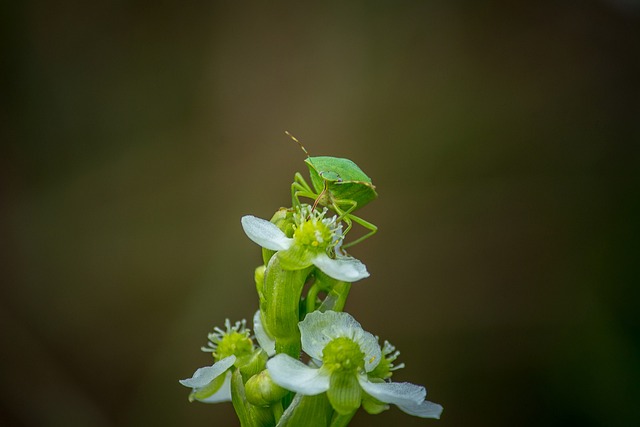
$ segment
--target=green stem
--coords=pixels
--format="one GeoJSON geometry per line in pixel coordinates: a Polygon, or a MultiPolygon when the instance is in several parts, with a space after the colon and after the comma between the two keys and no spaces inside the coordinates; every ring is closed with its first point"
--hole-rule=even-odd
{"type": "Polygon", "coordinates": [[[337,311],[338,312],[343,310],[351,287],[351,283],[345,282],[337,281],[333,287],[327,294],[322,304],[320,305],[319,310],[323,312],[329,310],[337,311]]]}
{"type": "Polygon", "coordinates": [[[271,407],[276,423],[279,421],[282,416],[284,411],[283,406],[281,402],[275,402],[271,407]]]}
{"type": "Polygon", "coordinates": [[[286,354],[297,359],[300,354],[300,333],[298,326],[301,294],[307,277],[314,267],[309,267],[299,270],[286,270],[281,267],[279,258],[276,254],[269,262],[265,273],[264,292],[264,308],[263,317],[266,330],[276,340],[276,352],[286,354]]]}
{"type": "Polygon", "coordinates": [[[347,415],[341,415],[337,413],[336,412],[331,422],[330,427],[343,427],[347,426],[357,411],[353,411],[353,412],[347,415]]]}
{"type": "Polygon", "coordinates": [[[313,396],[306,396],[296,395],[291,404],[284,413],[276,427],[325,427],[329,426],[333,410],[327,398],[325,393],[313,396]]]}
{"type": "Polygon", "coordinates": [[[316,302],[318,293],[319,293],[320,289],[319,285],[315,282],[310,288],[307,294],[306,301],[306,312],[309,313],[313,312],[315,309],[316,302]]]}
{"type": "Polygon", "coordinates": [[[288,355],[296,359],[300,358],[301,348],[300,338],[299,333],[291,339],[277,338],[276,336],[276,341],[275,348],[277,354],[283,353],[288,355]]]}
{"type": "Polygon", "coordinates": [[[326,292],[326,296],[318,309],[323,312],[328,310],[339,311],[343,310],[351,287],[351,283],[337,280],[328,276],[319,270],[317,270],[315,274],[316,278],[314,285],[317,289],[318,292],[322,291],[326,292]]]}

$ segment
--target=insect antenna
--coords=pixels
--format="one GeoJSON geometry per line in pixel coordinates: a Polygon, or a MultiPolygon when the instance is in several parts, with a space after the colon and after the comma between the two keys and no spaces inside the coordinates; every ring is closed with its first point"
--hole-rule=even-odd
{"type": "Polygon", "coordinates": [[[296,142],[307,156],[308,157],[310,157],[310,155],[306,149],[299,140],[290,133],[287,131],[285,131],[285,134],[289,136],[292,140],[296,142]]]}

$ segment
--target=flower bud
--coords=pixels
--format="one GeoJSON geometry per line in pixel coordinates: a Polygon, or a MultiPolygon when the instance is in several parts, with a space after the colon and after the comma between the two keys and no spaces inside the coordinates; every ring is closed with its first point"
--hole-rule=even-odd
{"type": "Polygon", "coordinates": [[[239,369],[242,374],[244,381],[265,369],[266,363],[268,356],[263,350],[259,349],[248,355],[238,358],[235,364],[239,369]]]}
{"type": "Polygon", "coordinates": [[[282,399],[288,392],[287,390],[274,383],[267,370],[264,370],[250,378],[245,385],[245,390],[247,401],[256,406],[268,406],[282,399]]]}

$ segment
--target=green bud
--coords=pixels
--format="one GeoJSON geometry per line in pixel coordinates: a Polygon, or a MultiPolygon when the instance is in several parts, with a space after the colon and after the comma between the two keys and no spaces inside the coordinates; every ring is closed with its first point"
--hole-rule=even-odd
{"type": "Polygon", "coordinates": [[[274,383],[267,370],[263,370],[263,371],[255,375],[248,380],[245,385],[245,391],[247,400],[252,404],[256,406],[268,406],[281,400],[288,392],[287,390],[274,383]]]}
{"type": "Polygon", "coordinates": [[[243,356],[238,358],[235,364],[239,369],[245,381],[251,377],[264,370],[266,366],[266,362],[268,358],[267,354],[261,349],[260,349],[248,355],[243,356]]]}
{"type": "Polygon", "coordinates": [[[269,408],[258,407],[249,403],[246,397],[245,387],[243,383],[243,378],[238,369],[232,374],[231,385],[231,393],[233,405],[242,427],[270,427],[275,425],[274,412],[269,408]]]}
{"type": "Polygon", "coordinates": [[[295,229],[294,224],[294,218],[293,213],[291,210],[284,208],[280,208],[273,216],[270,221],[283,231],[287,237],[291,238],[293,236],[295,229]]]}

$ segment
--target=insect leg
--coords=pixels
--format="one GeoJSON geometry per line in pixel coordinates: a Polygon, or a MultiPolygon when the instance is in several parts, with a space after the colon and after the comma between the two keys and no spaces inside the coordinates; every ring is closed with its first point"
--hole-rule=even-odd
{"type": "Polygon", "coordinates": [[[339,216],[337,220],[340,221],[342,220],[347,221],[347,217],[351,217],[350,213],[355,210],[357,206],[357,202],[353,200],[333,200],[333,208],[339,216]],[[346,210],[342,210],[339,206],[341,205],[350,205],[346,210]]]}
{"type": "Polygon", "coordinates": [[[337,221],[344,221],[347,225],[347,226],[343,233],[344,237],[352,227],[351,215],[350,214],[357,206],[357,202],[353,200],[334,200],[332,207],[338,215],[337,221]],[[350,205],[348,209],[344,212],[338,205],[350,205]]]}
{"type": "Polygon", "coordinates": [[[308,184],[303,176],[298,172],[296,172],[294,176],[294,183],[298,183],[305,190],[309,192],[313,192],[311,188],[308,184]]]}
{"type": "Polygon", "coordinates": [[[291,186],[292,205],[295,207],[299,207],[301,204],[298,197],[306,197],[315,200],[317,196],[312,190],[300,173],[296,173],[294,176],[294,181],[291,186]]]}
{"type": "Polygon", "coordinates": [[[359,224],[370,231],[367,234],[359,238],[354,241],[347,244],[343,245],[343,248],[347,248],[359,243],[374,235],[378,229],[375,225],[361,218],[354,215],[349,215],[351,220],[359,224]]]}

